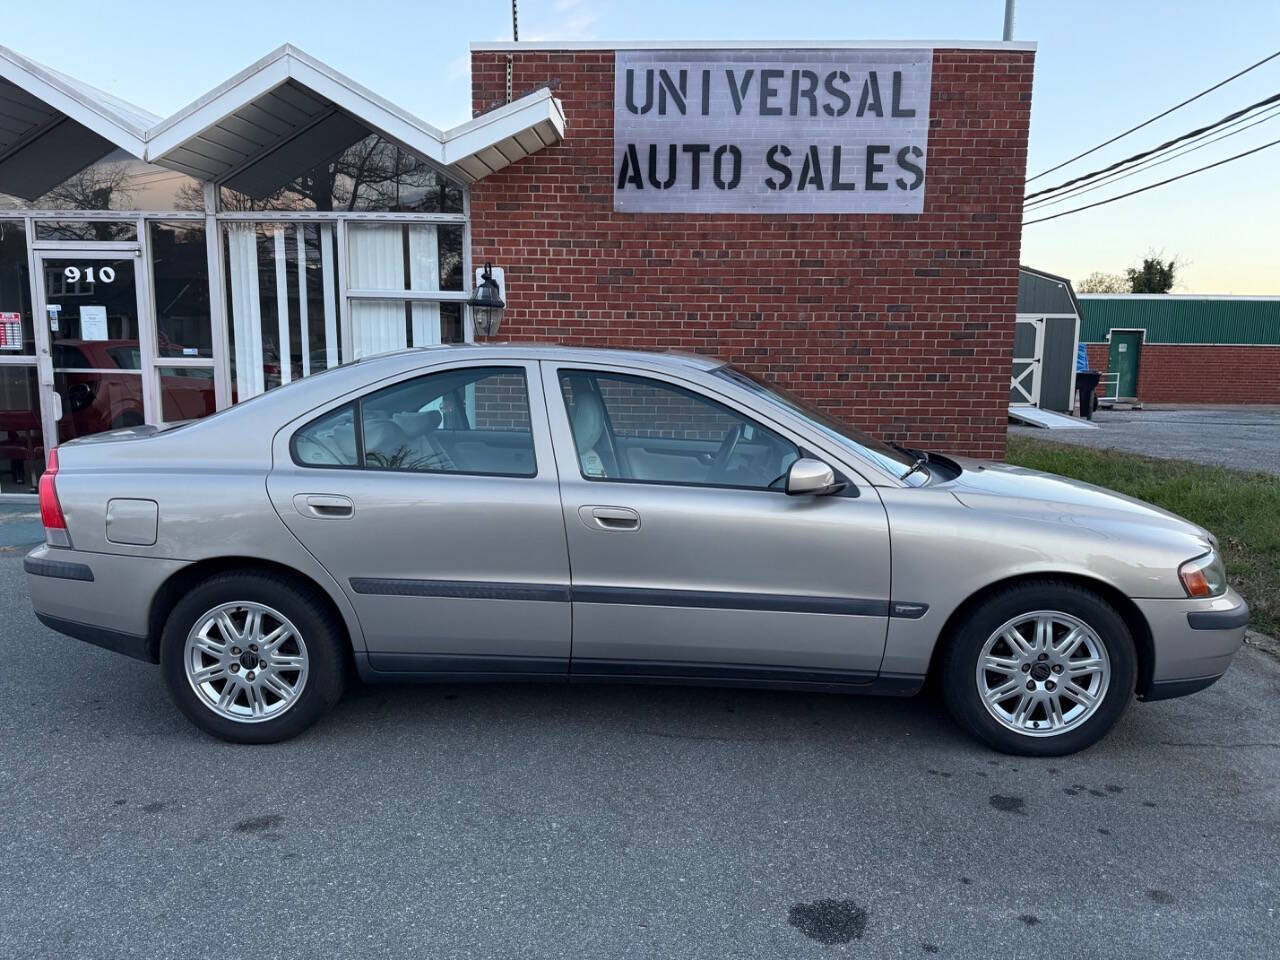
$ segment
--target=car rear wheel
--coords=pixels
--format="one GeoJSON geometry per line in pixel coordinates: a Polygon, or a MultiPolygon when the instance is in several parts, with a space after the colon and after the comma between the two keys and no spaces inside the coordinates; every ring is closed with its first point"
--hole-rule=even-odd
{"type": "Polygon", "coordinates": [[[940,680],[945,700],[958,722],[973,735],[1001,752],[1034,756],[1056,756],[1072,753],[1095,743],[1114,725],[1133,695],[1137,667],[1134,643],[1128,627],[1115,609],[1097,594],[1076,584],[1056,580],[1017,584],[990,597],[973,610],[943,651],[940,680]]]}
{"type": "Polygon", "coordinates": [[[322,597],[309,587],[279,574],[249,572],[219,574],[189,591],[170,613],[161,640],[161,665],[173,702],[201,729],[221,739],[242,743],[264,743],[285,740],[303,731],[336,703],[342,693],[345,671],[343,631],[322,597]]]}

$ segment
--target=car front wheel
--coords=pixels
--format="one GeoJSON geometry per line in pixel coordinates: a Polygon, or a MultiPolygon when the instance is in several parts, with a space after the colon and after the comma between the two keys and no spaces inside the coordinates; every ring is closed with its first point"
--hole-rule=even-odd
{"type": "Polygon", "coordinates": [[[336,703],[342,692],[345,669],[342,629],[315,589],[285,576],[263,572],[218,574],[187,593],[170,613],[161,640],[161,663],[166,685],[175,704],[201,729],[221,739],[242,743],[267,743],[288,739],[304,730],[336,703]]]}
{"type": "Polygon", "coordinates": [[[1077,584],[1059,581],[1041,581],[1014,585],[982,601],[948,643],[941,660],[941,684],[945,700],[958,722],[978,739],[1003,752],[1034,756],[1056,756],[1072,753],[1095,743],[1111,728],[1129,703],[1134,690],[1137,666],[1133,639],[1122,617],[1100,596],[1077,584]]]}

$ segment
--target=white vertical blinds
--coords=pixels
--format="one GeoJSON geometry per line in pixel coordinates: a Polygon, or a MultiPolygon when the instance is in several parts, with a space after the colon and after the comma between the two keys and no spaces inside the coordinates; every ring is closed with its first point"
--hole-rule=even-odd
{"type": "Polygon", "coordinates": [[[266,389],[264,361],[263,325],[266,321],[269,341],[273,325],[278,342],[280,383],[289,383],[293,376],[294,336],[302,359],[301,375],[306,376],[312,372],[312,358],[311,315],[319,312],[319,306],[309,299],[307,272],[316,266],[310,257],[317,253],[317,235],[324,328],[324,368],[340,364],[338,312],[335,289],[334,225],[229,223],[225,224],[234,347],[236,392],[238,401],[254,396],[266,389]],[[259,262],[270,263],[275,275],[274,304],[263,310],[259,262]],[[292,324],[288,270],[291,262],[297,271],[295,295],[299,322],[296,331],[292,324]],[[294,233],[294,243],[289,241],[290,232],[294,233]]]}
{"type": "Polygon", "coordinates": [[[310,339],[307,291],[307,262],[304,226],[300,224],[295,227],[297,260],[298,265],[297,278],[301,351],[301,360],[302,374],[304,378],[310,375],[310,339]]]}
{"type": "Polygon", "coordinates": [[[242,401],[262,393],[264,388],[256,228],[251,224],[230,224],[227,228],[227,243],[232,307],[237,400],[242,401]]]}
{"type": "MultiPolygon", "coordinates": [[[[405,287],[402,230],[400,224],[350,224],[347,229],[348,245],[348,284],[352,289],[402,291],[405,287]]],[[[354,358],[400,349],[407,347],[403,302],[398,301],[378,301],[365,300],[350,302],[354,358]]]]}
{"type": "Polygon", "coordinates": [[[288,384],[292,378],[292,359],[287,276],[287,249],[284,226],[277,226],[274,230],[274,243],[276,290],[276,306],[278,333],[278,353],[281,384],[288,384]]]}
{"type": "Polygon", "coordinates": [[[326,367],[331,368],[339,365],[339,339],[337,325],[337,314],[334,289],[335,266],[333,252],[334,246],[331,225],[326,223],[319,227],[322,275],[326,354],[326,367]]]}
{"type": "MultiPolygon", "coordinates": [[[[410,289],[416,291],[439,291],[439,273],[438,233],[435,226],[428,224],[415,224],[408,227],[409,241],[410,289]]],[[[413,346],[423,346],[441,343],[439,303],[413,302],[411,312],[413,346]]]]}
{"type": "MultiPolygon", "coordinates": [[[[406,291],[433,292],[440,290],[440,271],[437,226],[433,224],[373,224],[348,225],[348,286],[354,290],[393,294],[406,291]]],[[[350,302],[355,358],[403,348],[409,345],[405,328],[405,301],[401,299],[359,299],[350,302]]],[[[412,301],[410,307],[411,345],[421,346],[441,343],[439,303],[412,301]]]]}

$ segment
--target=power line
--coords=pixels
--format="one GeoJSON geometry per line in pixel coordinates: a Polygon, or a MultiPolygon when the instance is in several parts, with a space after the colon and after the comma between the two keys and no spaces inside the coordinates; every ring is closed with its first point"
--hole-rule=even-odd
{"type": "Polygon", "coordinates": [[[1280,92],[1232,113],[1216,121],[1183,134],[1154,147],[1113,163],[1107,166],[1056,185],[1025,196],[1024,202],[1043,195],[1052,194],[1074,185],[1094,178],[1166,150],[1173,146],[1225,125],[1261,107],[1280,101],[1280,92]]]}
{"type": "Polygon", "coordinates": [[[1280,56],[1280,49],[1270,55],[1195,95],[1099,144],[1071,158],[1028,178],[1027,183],[1031,182],[1070,164],[1103,148],[1193,102],[1272,60],[1280,56]]]}
{"type": "MultiPolygon", "coordinates": [[[[1212,144],[1237,135],[1260,124],[1280,117],[1280,103],[1263,111],[1263,115],[1259,116],[1243,126],[1202,142],[1193,141],[1184,147],[1175,151],[1169,156],[1162,159],[1150,159],[1129,170],[1115,172],[1092,183],[1080,185],[1059,195],[1032,201],[1024,207],[1024,212],[1029,207],[1037,210],[1064,202],[1075,197],[1101,188],[1153,168],[1167,163],[1212,144]]],[[[1203,140],[1210,135],[1205,134],[1196,140],[1203,140]]],[[[1235,122],[1232,126],[1243,123],[1243,119],[1235,122]]]]}
{"type": "Polygon", "coordinates": [[[1280,138],[1270,142],[1221,160],[1116,196],[1031,221],[1024,221],[1024,226],[1058,218],[1114,202],[1167,184],[1222,165],[1280,144],[1280,138]]]}

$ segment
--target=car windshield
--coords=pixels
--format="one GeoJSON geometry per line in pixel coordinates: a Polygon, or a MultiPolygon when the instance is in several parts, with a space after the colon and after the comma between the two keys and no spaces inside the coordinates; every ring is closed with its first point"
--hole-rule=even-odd
{"type": "MultiPolygon", "coordinates": [[[[821,412],[794,394],[731,365],[725,364],[713,373],[751,391],[755,396],[779,406],[804,419],[825,435],[876,464],[892,476],[901,477],[917,462],[917,457],[912,453],[891,446],[870,436],[859,429],[821,412]]],[[[905,481],[913,485],[920,485],[928,481],[928,469],[923,467],[910,475],[905,481]]]]}

